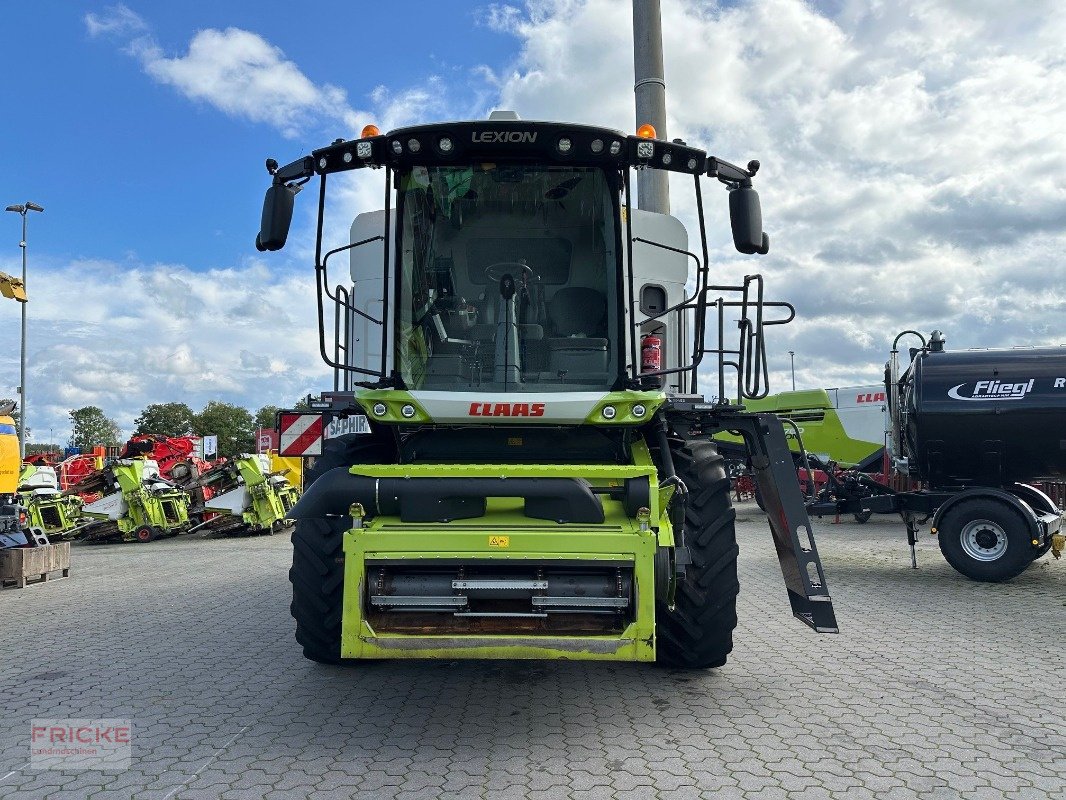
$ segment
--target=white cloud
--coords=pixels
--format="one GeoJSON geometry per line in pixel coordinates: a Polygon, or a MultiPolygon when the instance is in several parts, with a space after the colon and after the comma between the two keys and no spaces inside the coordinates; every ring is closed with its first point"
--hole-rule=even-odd
{"type": "MultiPolygon", "coordinates": [[[[662,3],[669,132],[739,164],[758,157],[764,166],[758,180],[772,254],[762,259],[738,258],[730,247],[721,195],[707,191],[716,277],[736,277],[757,269],[766,275],[769,295],[794,301],[800,314],[795,324],[771,331],[771,358],[778,390],[786,384],[790,348],[807,386],[877,381],[891,339],[900,328],[943,328],[955,347],[988,347],[1066,342],[1066,268],[1059,254],[1066,248],[1066,158],[1061,131],[1066,129],[1066,64],[1060,59],[1066,8],[1051,0],[1026,4],[924,0],[890,3],[845,0],[832,15],[803,0],[760,0],[729,5],[678,0],[662,3]]],[[[522,8],[495,6],[484,22],[517,37],[521,50],[512,67],[494,72],[502,107],[517,109],[526,118],[570,120],[633,129],[631,19],[627,5],[609,0],[537,0],[522,8]]],[[[678,180],[673,187],[673,208],[694,231],[691,190],[678,180]]]]}
{"type": "MultiPolygon", "coordinates": [[[[312,271],[275,271],[256,261],[240,267],[194,272],[181,265],[79,261],[60,267],[39,263],[35,266],[29,318],[27,385],[33,441],[48,441],[48,428],[54,429],[57,442],[69,436],[68,410],[90,404],[101,406],[128,434],[138,413],[151,402],[183,401],[197,410],[214,398],[256,409],[267,404],[288,405],[310,391],[319,391],[332,380],[318,353],[312,271]]],[[[0,358],[0,384],[17,383],[18,353],[16,348],[0,358]]],[[[0,318],[0,341],[18,342],[18,316],[4,313],[0,318]]],[[[0,396],[13,396],[14,386],[0,386],[0,396]]]]}
{"type": "MultiPolygon", "coordinates": [[[[797,322],[771,331],[769,348],[775,389],[787,386],[789,348],[795,350],[799,386],[863,384],[878,380],[891,338],[902,328],[945,329],[952,347],[986,347],[1066,342],[1066,160],[1061,131],[1066,129],[1065,6],[1053,0],[1021,4],[966,0],[838,1],[827,12],[804,0],[760,0],[730,4],[671,0],[662,3],[670,132],[736,163],[759,157],[764,166],[757,180],[772,241],[770,257],[741,258],[730,247],[723,192],[707,188],[714,277],[722,282],[758,269],[767,276],[768,294],[797,304],[797,322]]],[[[506,69],[475,68],[484,93],[459,105],[442,78],[407,87],[379,86],[367,98],[373,113],[354,112],[341,88],[313,81],[260,34],[236,29],[200,31],[183,55],[167,56],[136,23],[119,24],[122,15],[85,19],[90,33],[142,34],[130,48],[153,79],[236,117],[272,125],[291,135],[305,125],[341,125],[340,135],[371,118],[383,128],[444,118],[469,118],[495,107],[512,108],[528,119],[557,119],[634,129],[630,5],[616,0],[540,0],[484,8],[478,22],[516,40],[518,55],[506,69]]],[[[115,265],[91,265],[107,295],[75,303],[86,312],[77,324],[55,322],[40,334],[71,349],[48,351],[46,365],[68,383],[51,407],[64,409],[91,397],[136,411],[149,401],[230,391],[249,405],[281,401],[324,383],[311,315],[311,276],[294,281],[255,265],[232,270],[219,282],[176,267],[136,264],[129,277],[115,265]],[[127,365],[111,394],[97,364],[127,365]],[[294,314],[289,297],[307,298],[305,310],[294,314]],[[142,383],[128,377],[143,368],[156,378],[142,383]],[[153,398],[142,387],[152,385],[172,394],[153,398]]],[[[335,182],[326,224],[331,247],[345,242],[352,215],[381,205],[380,174],[362,172],[335,182]]],[[[290,249],[310,250],[312,202],[302,197],[290,249]]],[[[674,181],[674,211],[695,231],[689,185],[674,181]]],[[[0,353],[0,370],[17,374],[10,355],[0,353]]]]}
{"type": "Polygon", "coordinates": [[[401,89],[379,85],[370,91],[371,111],[352,108],[345,90],[329,83],[315,83],[279,48],[257,33],[239,28],[199,30],[192,38],[184,55],[167,56],[143,20],[124,6],[116,6],[103,15],[86,14],[85,23],[91,35],[106,33],[127,37],[126,51],[140,62],[146,74],[159,83],[172,87],[190,100],[205,103],[233,117],[271,125],[292,139],[308,128],[327,127],[333,135],[355,136],[366,122],[373,120],[384,129],[435,119],[448,118],[455,109],[449,98],[452,93],[449,83],[435,74],[428,77],[419,85],[401,89]]]}
{"type": "Polygon", "coordinates": [[[308,118],[317,121],[324,119],[342,123],[345,130],[354,129],[358,115],[349,105],[344,90],[329,84],[317,84],[311,80],[275,46],[256,33],[236,28],[222,30],[210,29],[199,31],[191,40],[186,55],[167,58],[151,36],[140,37],[131,43],[130,50],[141,62],[147,74],[159,82],[173,87],[190,99],[207,103],[232,116],[270,124],[291,137],[298,134],[308,118]]]}
{"type": "Polygon", "coordinates": [[[87,13],[84,18],[87,30],[90,36],[95,37],[103,35],[128,35],[138,33],[147,29],[146,23],[140,16],[123,4],[118,4],[106,8],[102,14],[87,13]]]}

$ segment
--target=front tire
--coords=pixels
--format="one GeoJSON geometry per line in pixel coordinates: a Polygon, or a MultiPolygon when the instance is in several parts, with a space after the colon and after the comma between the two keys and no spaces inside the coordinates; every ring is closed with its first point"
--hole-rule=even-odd
{"type": "MultiPolygon", "coordinates": [[[[296,520],[291,537],[293,548],[293,563],[288,575],[294,591],[290,611],[297,624],[296,640],[302,646],[305,657],[316,662],[330,664],[352,663],[356,659],[342,659],[340,653],[344,574],[343,535],[352,522],[348,516],[296,520]]],[[[323,452],[304,476],[305,488],[331,469],[359,464],[388,463],[394,459],[395,449],[382,434],[351,435],[327,441],[323,452]]]]}
{"type": "Polygon", "coordinates": [[[724,665],[733,646],[732,633],[737,624],[736,601],[739,590],[737,570],[738,547],[735,532],[735,514],[730,501],[730,486],[723,459],[712,442],[691,442],[682,447],[672,447],[672,454],[677,473],[688,489],[685,519],[685,540],[691,559],[685,579],[678,584],[673,610],[661,601],[656,610],[657,659],[660,663],[680,668],[714,668],[724,665]]]}
{"type": "Polygon", "coordinates": [[[350,527],[348,517],[299,519],[292,533],[293,553],[293,564],[289,572],[289,578],[293,588],[293,596],[290,611],[297,624],[295,636],[306,658],[320,663],[333,664],[341,663],[341,623],[343,603],[344,565],[342,546],[343,533],[350,527]]]}
{"type": "Polygon", "coordinates": [[[1006,503],[993,499],[975,498],[960,502],[946,511],[939,523],[937,535],[940,548],[947,562],[960,573],[973,580],[987,582],[1001,582],[1009,580],[1024,571],[1033,560],[1037,552],[1031,545],[1031,537],[1025,518],[1006,503]]]}

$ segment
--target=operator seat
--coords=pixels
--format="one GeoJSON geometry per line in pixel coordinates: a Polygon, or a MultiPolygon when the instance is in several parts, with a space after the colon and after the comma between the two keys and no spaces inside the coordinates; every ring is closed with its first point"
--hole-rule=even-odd
{"type": "Polygon", "coordinates": [[[547,312],[552,334],[548,339],[549,357],[549,371],[559,376],[568,375],[575,377],[596,373],[606,373],[608,369],[607,309],[605,294],[589,287],[566,287],[558,290],[548,302],[547,312]]]}

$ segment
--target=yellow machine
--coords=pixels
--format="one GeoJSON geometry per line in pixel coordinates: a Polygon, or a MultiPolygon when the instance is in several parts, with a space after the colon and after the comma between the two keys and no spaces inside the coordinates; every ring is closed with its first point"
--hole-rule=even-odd
{"type": "Polygon", "coordinates": [[[15,407],[14,401],[7,401],[0,405],[0,548],[25,546],[31,543],[27,511],[20,503],[17,493],[21,463],[19,442],[14,421],[11,416],[15,407]]]}
{"type": "Polygon", "coordinates": [[[0,272],[0,295],[7,298],[15,300],[19,302],[27,302],[27,297],[24,284],[22,280],[2,272],[0,272]]]}
{"type": "Polygon", "coordinates": [[[0,496],[12,495],[16,492],[19,481],[21,462],[16,425],[10,414],[14,411],[14,403],[8,402],[0,406],[0,496]]]}
{"type": "Polygon", "coordinates": [[[288,457],[280,456],[276,450],[269,450],[267,454],[270,459],[270,471],[286,478],[293,487],[302,490],[303,486],[303,460],[298,457],[288,457]]]}

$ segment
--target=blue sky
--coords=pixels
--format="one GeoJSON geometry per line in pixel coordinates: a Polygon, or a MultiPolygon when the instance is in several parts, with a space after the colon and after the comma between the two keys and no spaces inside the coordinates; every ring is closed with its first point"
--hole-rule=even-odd
{"type": "MultiPolygon", "coordinates": [[[[205,102],[192,100],[154,81],[124,49],[132,37],[124,32],[89,34],[85,14],[108,15],[109,4],[67,3],[5,3],[2,44],[8,76],[0,87],[6,117],[1,131],[5,205],[33,197],[47,208],[47,218],[32,219],[34,252],[37,257],[123,259],[182,263],[195,270],[237,263],[249,255],[264,183],[263,159],[272,154],[284,162],[347,132],[337,121],[308,118],[302,134],[288,139],[272,126],[227,114],[205,102]]],[[[344,90],[355,107],[370,108],[372,91],[384,81],[396,91],[440,75],[448,76],[449,95],[457,107],[474,103],[482,81],[471,70],[478,65],[506,63],[514,54],[514,38],[476,23],[476,5],[460,2],[425,3],[398,26],[395,12],[378,3],[328,3],[318,16],[284,2],[226,2],[130,3],[126,6],[140,16],[149,32],[168,56],[182,54],[197,30],[237,28],[261,33],[316,83],[330,83],[344,90]]]]}
{"type": "MultiPolygon", "coordinates": [[[[329,384],[318,357],[308,245],[312,204],[302,195],[289,248],[279,254],[257,254],[253,247],[270,155],[283,163],[339,136],[353,137],[367,121],[389,126],[481,115],[502,106],[531,119],[556,119],[633,128],[631,12],[628,0],[533,0],[503,4],[447,2],[408,4],[318,3],[309,10],[283,2],[6,3],[0,28],[2,205],[34,200],[47,210],[30,218],[29,420],[36,442],[68,435],[68,410],[95,403],[128,430],[147,403],[183,400],[197,409],[213,398],[256,407],[284,403],[329,384]]],[[[769,348],[772,384],[785,388],[792,349],[800,388],[876,383],[896,331],[944,329],[953,348],[1066,343],[1066,63],[1066,5],[1057,0],[831,0],[662,0],[669,132],[733,161],[762,160],[759,184],[772,253],[755,261],[732,252],[723,215],[709,219],[716,281],[761,270],[771,295],[797,304],[797,322],[775,330],[769,348]]],[[[0,396],[12,396],[18,381],[18,306],[0,299],[0,396]]],[[[349,217],[378,203],[379,189],[358,184],[339,198],[332,240],[343,240],[349,217]]],[[[19,272],[19,218],[0,217],[0,271],[19,272]]],[[[675,189],[674,211],[691,229],[692,201],[675,189]]]]}

